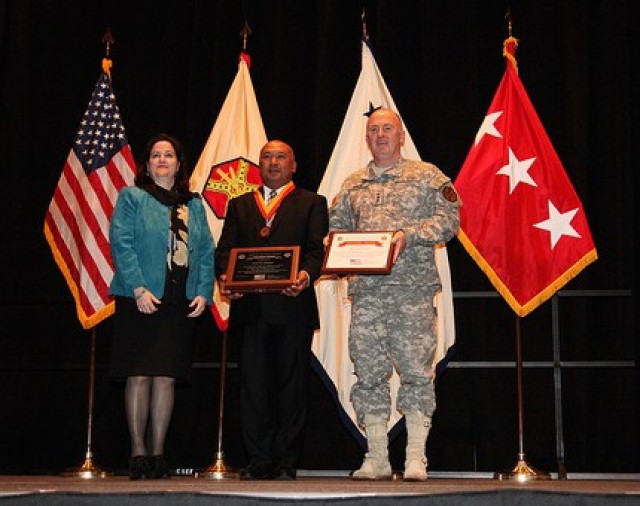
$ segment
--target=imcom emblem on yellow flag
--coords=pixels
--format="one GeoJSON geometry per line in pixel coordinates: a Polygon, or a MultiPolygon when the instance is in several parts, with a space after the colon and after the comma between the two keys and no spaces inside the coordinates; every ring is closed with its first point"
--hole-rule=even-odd
{"type": "Polygon", "coordinates": [[[240,157],[215,165],[212,167],[204,188],[201,193],[218,219],[223,220],[226,216],[227,208],[229,200],[251,191],[257,188],[261,185],[261,179],[259,167],[250,161],[242,157],[240,157]]]}

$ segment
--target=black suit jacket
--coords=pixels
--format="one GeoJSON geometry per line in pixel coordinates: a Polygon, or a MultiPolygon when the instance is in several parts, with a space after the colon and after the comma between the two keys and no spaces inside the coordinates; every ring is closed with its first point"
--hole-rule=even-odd
{"type": "Polygon", "coordinates": [[[230,317],[231,323],[254,321],[260,314],[271,323],[319,326],[318,312],[313,282],[319,277],[324,253],[323,239],[328,234],[328,213],[326,197],[300,188],[296,188],[283,199],[271,225],[271,234],[266,238],[261,237],[259,232],[265,225],[265,220],[259,210],[253,191],[230,200],[221,235],[216,248],[215,264],[217,276],[226,272],[230,249],[236,247],[281,246],[300,245],[299,270],[309,273],[311,285],[296,297],[290,297],[278,294],[249,294],[231,302],[230,317]]]}

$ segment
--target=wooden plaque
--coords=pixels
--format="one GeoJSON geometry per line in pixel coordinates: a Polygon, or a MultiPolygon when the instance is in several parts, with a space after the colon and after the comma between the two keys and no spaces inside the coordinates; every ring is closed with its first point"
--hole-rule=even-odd
{"type": "Polygon", "coordinates": [[[231,248],[226,277],[225,288],[231,292],[258,293],[279,292],[296,282],[298,271],[300,247],[294,246],[231,248]]]}
{"type": "Polygon", "coordinates": [[[343,275],[356,274],[389,274],[392,268],[393,246],[391,242],[394,231],[366,231],[350,232],[336,231],[330,233],[329,242],[325,251],[322,269],[322,273],[343,275]]]}

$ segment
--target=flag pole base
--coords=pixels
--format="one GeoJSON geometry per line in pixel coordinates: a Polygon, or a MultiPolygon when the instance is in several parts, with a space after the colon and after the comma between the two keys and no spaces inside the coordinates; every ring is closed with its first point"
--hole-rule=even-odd
{"type": "Polygon", "coordinates": [[[527,464],[523,458],[520,458],[512,470],[505,472],[498,472],[494,474],[494,479],[503,480],[511,480],[521,482],[528,482],[538,480],[550,480],[550,474],[536,470],[527,464]]]}
{"type": "Polygon", "coordinates": [[[82,465],[77,468],[65,470],[61,474],[62,476],[73,477],[77,477],[87,479],[104,478],[113,474],[101,469],[94,464],[90,453],[88,453],[85,460],[82,465]]]}
{"type": "Polygon", "coordinates": [[[239,478],[239,473],[226,465],[224,461],[224,455],[222,451],[216,453],[216,459],[214,463],[201,471],[194,472],[194,478],[200,478],[220,480],[228,479],[239,478]]]}

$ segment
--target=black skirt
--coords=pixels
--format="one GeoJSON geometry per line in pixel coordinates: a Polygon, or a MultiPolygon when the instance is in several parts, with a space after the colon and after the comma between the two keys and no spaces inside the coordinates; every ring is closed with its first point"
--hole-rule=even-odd
{"type": "Polygon", "coordinates": [[[159,305],[159,310],[152,314],[144,314],[139,311],[133,298],[118,296],[115,300],[114,329],[109,373],[112,380],[122,380],[130,376],[168,376],[182,382],[190,381],[192,368],[193,338],[195,319],[185,316],[191,311],[185,298],[184,305],[179,305],[166,301],[159,305]]]}

